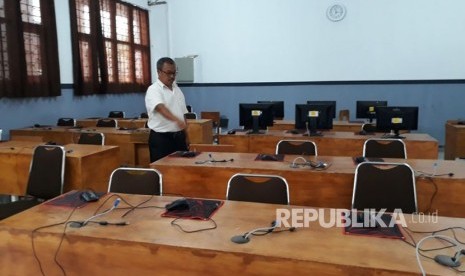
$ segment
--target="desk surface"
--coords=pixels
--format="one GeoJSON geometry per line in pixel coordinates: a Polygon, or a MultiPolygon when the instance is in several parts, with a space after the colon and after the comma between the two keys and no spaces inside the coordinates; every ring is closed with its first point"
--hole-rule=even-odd
{"type": "MultiPolygon", "coordinates": [[[[331,164],[326,170],[315,170],[308,167],[302,168],[290,168],[290,164],[298,156],[286,155],[283,162],[263,161],[255,161],[257,154],[251,153],[229,153],[219,152],[211,153],[214,160],[225,160],[234,159],[234,162],[223,162],[198,164],[194,162],[209,160],[208,153],[204,152],[194,158],[166,157],[151,164],[151,167],[155,168],[163,174],[163,189],[166,193],[181,194],[185,196],[203,197],[225,199],[228,180],[236,173],[255,173],[280,175],[288,180],[291,204],[297,205],[336,208],[350,208],[352,196],[354,177],[356,165],[351,157],[320,156],[312,159],[324,161],[331,164]]],[[[465,162],[457,161],[418,159],[385,159],[386,161],[405,162],[411,165],[414,170],[423,172],[428,174],[433,172],[433,164],[437,164],[436,174],[441,175],[430,178],[417,177],[416,181],[418,206],[420,211],[425,212],[439,210],[439,214],[444,216],[465,217],[465,203],[462,197],[465,192],[465,162]],[[450,177],[447,173],[455,174],[450,177]]]]}
{"type": "MultiPolygon", "coordinates": [[[[344,235],[342,229],[337,227],[327,228],[320,227],[318,223],[312,222],[308,228],[300,228],[293,232],[285,232],[263,236],[253,236],[248,244],[231,243],[230,238],[260,227],[267,227],[276,217],[276,208],[292,208],[287,206],[229,201],[225,203],[213,217],[218,229],[188,234],[170,225],[172,219],[159,217],[164,210],[149,208],[139,209],[122,219],[121,215],[128,209],[116,210],[95,220],[118,221],[124,220],[130,222],[128,226],[104,226],[90,224],[82,228],[68,228],[56,258],[68,275],[102,275],[110,273],[138,275],[148,275],[156,272],[165,275],[171,274],[206,275],[224,275],[225,272],[258,275],[308,275],[309,271],[316,275],[417,275],[421,272],[416,262],[415,249],[400,240],[350,235],[344,235]]],[[[0,260],[2,274],[35,275],[40,274],[38,264],[34,257],[31,242],[31,232],[39,227],[66,221],[73,209],[43,204],[0,222],[0,251],[7,252],[0,260]],[[11,265],[21,259],[21,266],[11,265]]],[[[42,229],[34,234],[34,242],[37,254],[46,275],[61,275],[60,269],[53,259],[65,228],[61,225],[42,229]]],[[[406,216],[408,227],[413,230],[431,231],[450,226],[465,226],[465,220],[440,217],[437,223],[414,223],[412,218],[406,216]]],[[[155,197],[128,195],[120,195],[123,200],[119,207],[126,207],[125,201],[135,205],[149,199],[145,206],[163,206],[174,199],[169,197],[155,197]]],[[[442,267],[433,261],[422,257],[421,262],[428,275],[456,275],[452,270],[442,267]]],[[[95,202],[74,211],[70,220],[85,220],[94,214],[101,202],[95,202]]],[[[213,223],[191,220],[181,220],[177,222],[189,230],[211,227],[213,223]]],[[[438,254],[454,255],[454,249],[424,253],[431,256],[438,254]]],[[[438,241],[431,240],[425,247],[441,246],[438,241]]],[[[414,234],[416,242],[427,234],[414,234]]],[[[114,199],[110,199],[102,210],[110,207],[114,199]]],[[[457,237],[465,240],[465,233],[459,232],[457,237]]],[[[322,210],[326,216],[331,210],[322,210]]]]}
{"type": "MultiPolygon", "coordinates": [[[[319,155],[332,156],[361,156],[363,152],[363,146],[365,141],[370,138],[380,138],[382,134],[370,135],[358,135],[353,132],[324,132],[323,136],[304,136],[301,134],[292,134],[285,131],[267,131],[267,134],[247,134],[244,132],[237,132],[233,135],[221,134],[219,140],[221,144],[228,144],[235,145],[235,151],[240,152],[249,152],[256,153],[261,152],[274,153],[276,146],[279,141],[284,139],[297,140],[310,140],[315,142],[317,146],[319,155]]],[[[402,140],[406,143],[407,151],[407,156],[410,158],[438,159],[438,141],[429,135],[422,133],[406,133],[401,135],[406,137],[402,140]]]]}
{"type": "MultiPolygon", "coordinates": [[[[118,158],[119,148],[114,146],[84,145],[74,144],[68,144],[64,146],[66,152],[64,192],[76,189],[90,188],[96,191],[106,191],[108,186],[109,177],[112,171],[119,166],[118,158]]],[[[9,141],[0,143],[0,193],[9,194],[24,195],[26,191],[30,165],[34,149],[38,145],[44,143],[29,141],[9,141]]]]}

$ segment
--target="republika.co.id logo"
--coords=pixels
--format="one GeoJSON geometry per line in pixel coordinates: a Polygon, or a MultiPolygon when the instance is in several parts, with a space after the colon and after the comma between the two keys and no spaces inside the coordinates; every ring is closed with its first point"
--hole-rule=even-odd
{"type": "Polygon", "coordinates": [[[276,221],[278,226],[283,227],[310,227],[310,223],[318,222],[320,226],[324,228],[341,227],[345,227],[349,226],[354,227],[392,227],[396,224],[399,224],[406,228],[407,225],[405,217],[401,209],[396,209],[391,213],[387,213],[385,209],[378,210],[374,209],[355,210],[343,209],[331,209],[297,208],[293,208],[291,209],[276,209],[276,221]]]}

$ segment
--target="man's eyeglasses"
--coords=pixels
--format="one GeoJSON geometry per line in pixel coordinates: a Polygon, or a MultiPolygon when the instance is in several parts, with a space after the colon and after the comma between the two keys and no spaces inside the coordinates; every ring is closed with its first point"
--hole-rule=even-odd
{"type": "Polygon", "coordinates": [[[158,70],[161,72],[165,74],[166,75],[170,76],[171,75],[176,76],[178,72],[177,71],[173,72],[166,72],[162,70],[158,70]]]}

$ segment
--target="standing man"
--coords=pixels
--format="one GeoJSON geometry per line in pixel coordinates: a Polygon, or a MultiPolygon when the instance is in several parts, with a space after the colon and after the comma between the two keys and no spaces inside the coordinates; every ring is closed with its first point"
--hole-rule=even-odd
{"type": "Polygon", "coordinates": [[[149,140],[150,160],[151,163],[164,157],[176,151],[188,151],[188,139],[186,131],[187,125],[183,115],[188,112],[186,106],[184,95],[175,82],[176,70],[175,62],[170,58],[164,57],[158,60],[157,65],[158,80],[149,87],[146,93],[145,101],[148,117],[148,126],[150,130],[149,140]]]}

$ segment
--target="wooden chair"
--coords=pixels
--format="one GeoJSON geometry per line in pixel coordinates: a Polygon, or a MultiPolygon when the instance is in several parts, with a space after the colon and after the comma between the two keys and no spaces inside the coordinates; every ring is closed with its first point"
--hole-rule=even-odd
{"type": "Polygon", "coordinates": [[[405,143],[400,139],[390,139],[370,138],[365,141],[363,149],[363,157],[390,158],[400,158],[407,159],[407,152],[405,143]]]}
{"type": "Polygon", "coordinates": [[[276,154],[283,154],[306,155],[312,155],[317,156],[317,148],[316,144],[312,141],[306,140],[281,140],[277,143],[276,148],[276,154]]]}
{"type": "Polygon", "coordinates": [[[83,132],[82,134],[81,132],[79,139],[78,144],[85,144],[100,145],[104,145],[105,143],[105,137],[103,133],[89,132],[83,132]]]}
{"type": "Polygon", "coordinates": [[[117,128],[117,120],[113,119],[98,119],[96,125],[96,127],[110,127],[117,128]]]}
{"type": "Polygon", "coordinates": [[[356,169],[354,181],[352,201],[352,209],[374,209],[378,210],[386,208],[388,212],[392,212],[396,209],[401,209],[403,213],[413,213],[417,212],[417,206],[415,176],[413,169],[408,164],[400,163],[372,162],[363,162],[358,165],[356,169]]]}
{"type": "Polygon", "coordinates": [[[63,146],[49,145],[40,145],[35,148],[34,151],[31,162],[27,187],[26,196],[20,197],[18,201],[0,204],[0,219],[3,219],[28,209],[45,201],[60,195],[63,193],[64,174],[65,168],[65,150],[63,146]]]}
{"type": "Polygon", "coordinates": [[[287,181],[283,177],[275,175],[251,174],[243,174],[239,173],[232,176],[228,181],[226,197],[227,200],[244,201],[275,204],[289,204],[289,190],[287,181]]]}
{"type": "Polygon", "coordinates": [[[189,112],[184,114],[185,119],[197,119],[197,114],[193,112],[189,112]]]}
{"type": "Polygon", "coordinates": [[[76,124],[76,120],[73,118],[59,118],[57,122],[57,126],[70,126],[74,127],[76,124]]]}
{"type": "Polygon", "coordinates": [[[148,195],[162,195],[162,176],[160,172],[156,169],[134,168],[118,168],[113,171],[111,175],[108,188],[108,192],[117,193],[139,194],[148,195]]]}
{"type": "Polygon", "coordinates": [[[125,112],[121,111],[110,111],[108,117],[109,118],[125,118],[125,112]]]}

